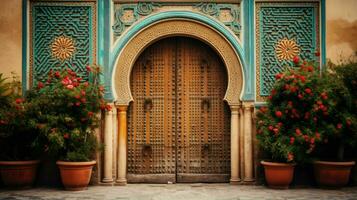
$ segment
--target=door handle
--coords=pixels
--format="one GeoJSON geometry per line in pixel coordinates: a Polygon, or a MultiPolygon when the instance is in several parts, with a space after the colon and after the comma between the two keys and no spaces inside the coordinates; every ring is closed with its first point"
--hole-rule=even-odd
{"type": "Polygon", "coordinates": [[[206,143],[202,145],[203,151],[208,152],[210,149],[210,145],[207,143],[206,143]]]}
{"type": "Polygon", "coordinates": [[[144,103],[144,111],[150,111],[151,110],[153,106],[153,102],[151,98],[145,98],[144,103]]]}
{"type": "Polygon", "coordinates": [[[144,157],[145,155],[145,157],[150,155],[152,153],[152,149],[151,144],[143,144],[142,149],[142,153],[144,157]]]}
{"type": "Polygon", "coordinates": [[[202,98],[202,100],[201,105],[203,110],[209,110],[210,106],[210,99],[207,97],[206,97],[202,98]]]}

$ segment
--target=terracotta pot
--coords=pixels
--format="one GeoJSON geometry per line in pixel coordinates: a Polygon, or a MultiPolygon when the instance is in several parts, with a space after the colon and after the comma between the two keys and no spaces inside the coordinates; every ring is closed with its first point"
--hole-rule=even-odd
{"type": "Polygon", "coordinates": [[[92,171],[93,166],[96,164],[96,161],[82,162],[72,162],[58,161],[56,162],[60,170],[61,179],[64,186],[66,190],[77,191],[86,189],[89,183],[91,177],[92,171]]]}
{"type": "Polygon", "coordinates": [[[318,185],[324,187],[342,187],[348,184],[349,179],[351,171],[351,168],[355,165],[355,161],[347,162],[335,162],[319,161],[315,161],[314,164],[314,171],[315,179],[318,185]]]}
{"type": "Polygon", "coordinates": [[[281,189],[288,189],[291,182],[292,182],[294,173],[295,164],[281,163],[277,163],[271,162],[261,161],[261,163],[264,167],[265,178],[267,183],[270,188],[281,189]]]}
{"type": "Polygon", "coordinates": [[[37,160],[34,160],[30,161],[0,161],[0,176],[2,179],[4,186],[14,188],[24,188],[31,187],[33,184],[36,177],[37,166],[38,166],[39,161],[37,160]]]}

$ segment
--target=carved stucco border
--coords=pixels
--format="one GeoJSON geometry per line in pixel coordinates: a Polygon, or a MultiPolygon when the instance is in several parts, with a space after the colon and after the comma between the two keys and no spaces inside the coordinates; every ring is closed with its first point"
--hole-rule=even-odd
{"type": "Polygon", "coordinates": [[[181,19],[173,19],[175,20],[163,21],[155,24],[143,30],[128,42],[119,55],[117,59],[117,64],[115,65],[114,84],[116,95],[116,99],[115,101],[117,105],[128,105],[133,100],[130,89],[130,80],[131,70],[137,58],[145,48],[154,42],[165,37],[178,36],[186,36],[198,39],[210,45],[221,57],[226,67],[228,75],[228,85],[224,99],[230,105],[240,105],[240,95],[242,91],[243,84],[243,80],[241,63],[237,54],[229,43],[219,33],[208,27],[198,22],[181,19]]]}

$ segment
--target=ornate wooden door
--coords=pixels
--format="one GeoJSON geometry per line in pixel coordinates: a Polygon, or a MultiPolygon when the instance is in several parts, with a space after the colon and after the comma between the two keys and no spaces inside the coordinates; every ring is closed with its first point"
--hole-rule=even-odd
{"type": "Polygon", "coordinates": [[[147,48],[137,60],[131,75],[131,90],[135,101],[129,106],[128,127],[128,182],[156,182],[160,183],[175,182],[228,182],[230,172],[230,130],[229,109],[223,100],[227,85],[227,77],[223,64],[217,55],[209,46],[195,39],[179,37],[172,37],[160,41],[147,48]]]}

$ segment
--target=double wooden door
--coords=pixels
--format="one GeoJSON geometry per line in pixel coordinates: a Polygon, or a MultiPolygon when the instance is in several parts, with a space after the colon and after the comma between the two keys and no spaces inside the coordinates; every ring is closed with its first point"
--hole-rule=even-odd
{"type": "Polygon", "coordinates": [[[207,45],[197,40],[183,37],[173,37],[161,40],[148,47],[137,60],[131,75],[131,89],[134,100],[129,107],[128,122],[128,159],[127,178],[129,182],[151,182],[156,183],[179,182],[229,182],[230,166],[230,114],[229,108],[223,100],[227,85],[227,76],[222,62],[215,52],[207,45]]]}

